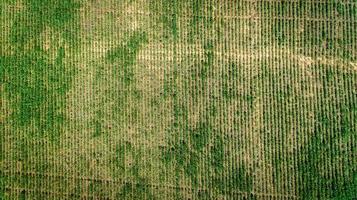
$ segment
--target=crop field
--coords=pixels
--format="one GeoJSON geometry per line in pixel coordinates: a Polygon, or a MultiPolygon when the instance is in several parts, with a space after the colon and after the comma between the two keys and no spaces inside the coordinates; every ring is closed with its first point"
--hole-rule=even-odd
{"type": "Polygon", "coordinates": [[[352,199],[357,198],[357,0],[0,0],[0,199],[352,199]]]}

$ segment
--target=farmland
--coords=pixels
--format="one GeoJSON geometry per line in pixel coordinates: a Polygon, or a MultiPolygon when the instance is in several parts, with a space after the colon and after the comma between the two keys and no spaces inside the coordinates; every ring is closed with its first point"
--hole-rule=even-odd
{"type": "Polygon", "coordinates": [[[357,185],[357,4],[354,0],[259,0],[161,0],[155,1],[133,0],[1,0],[0,6],[0,199],[312,199],[351,199],[355,197],[357,185]]]}

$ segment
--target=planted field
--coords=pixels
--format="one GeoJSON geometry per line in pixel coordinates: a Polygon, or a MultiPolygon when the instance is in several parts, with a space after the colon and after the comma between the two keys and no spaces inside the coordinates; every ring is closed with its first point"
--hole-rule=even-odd
{"type": "Polygon", "coordinates": [[[1,0],[0,8],[0,199],[355,199],[357,192],[357,2],[353,0],[175,0],[1,0]]]}

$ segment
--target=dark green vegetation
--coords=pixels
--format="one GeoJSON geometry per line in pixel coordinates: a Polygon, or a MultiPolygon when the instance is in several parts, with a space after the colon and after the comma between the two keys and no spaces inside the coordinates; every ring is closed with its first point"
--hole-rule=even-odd
{"type": "Polygon", "coordinates": [[[351,71],[343,71],[336,66],[317,63],[312,66],[314,76],[309,75],[297,67],[290,69],[275,68],[274,64],[266,65],[262,78],[265,91],[272,95],[266,98],[264,109],[264,127],[267,132],[262,134],[266,137],[265,150],[267,159],[271,161],[274,166],[274,182],[278,188],[289,188],[287,184],[292,178],[292,169],[285,167],[289,165],[296,166],[297,177],[296,182],[299,194],[304,199],[349,199],[353,198],[356,182],[356,173],[355,160],[351,157],[354,153],[353,135],[355,131],[356,112],[355,97],[351,96],[352,84],[357,76],[351,71]],[[304,144],[293,151],[289,150],[291,142],[285,133],[295,129],[296,142],[304,144]],[[309,93],[314,90],[314,97],[300,95],[309,93]],[[295,84],[300,86],[307,84],[311,87],[294,87],[295,84]],[[305,77],[293,82],[294,77],[305,77]],[[312,86],[312,81],[321,87],[312,86]],[[274,74],[279,69],[280,75],[274,74]],[[279,112],[279,118],[274,114],[279,112]],[[270,132],[277,133],[272,136],[270,132]],[[298,110],[303,107],[308,109],[298,110]],[[281,148],[276,148],[277,144],[281,148]]]}
{"type": "Polygon", "coordinates": [[[12,116],[18,126],[23,127],[28,125],[31,123],[37,128],[36,132],[42,135],[46,132],[52,136],[56,136],[53,129],[58,130],[58,126],[64,121],[63,117],[60,112],[60,108],[63,107],[64,101],[58,98],[58,96],[64,96],[65,92],[68,88],[70,83],[71,72],[65,68],[62,62],[64,54],[64,49],[60,48],[57,53],[57,57],[53,65],[46,61],[43,55],[41,55],[42,51],[39,49],[23,54],[20,58],[16,56],[3,57],[1,63],[2,67],[5,90],[12,99],[20,99],[13,106],[14,110],[12,116]],[[47,73],[47,68],[55,68],[52,73],[47,73]],[[46,111],[46,116],[41,112],[44,108],[46,111]],[[53,102],[49,104],[48,102],[53,102]]]}
{"type": "Polygon", "coordinates": [[[301,174],[300,185],[304,185],[300,189],[302,198],[333,199],[352,199],[355,197],[357,185],[357,169],[355,161],[351,158],[355,151],[355,144],[353,144],[354,137],[357,112],[356,98],[351,96],[347,91],[351,91],[351,83],[357,78],[356,74],[347,76],[346,72],[341,72],[336,69],[327,68],[326,65],[321,64],[316,66],[315,70],[320,73],[319,82],[323,85],[323,89],[317,103],[320,107],[315,108],[316,117],[317,119],[314,124],[314,134],[310,137],[306,146],[300,153],[301,158],[299,161],[298,169],[301,174]],[[326,170],[325,166],[330,168],[333,173],[339,173],[339,176],[330,175],[326,170]],[[339,82],[339,87],[333,86],[339,82]]]}
{"type": "Polygon", "coordinates": [[[111,86],[114,87],[111,91],[106,91],[104,95],[99,102],[94,123],[94,136],[99,136],[103,133],[101,121],[104,121],[103,112],[103,105],[111,100],[104,97],[112,95],[115,96],[114,103],[112,110],[112,116],[116,118],[117,122],[116,125],[122,125],[122,123],[128,122],[128,119],[133,118],[135,119],[135,115],[137,112],[135,106],[137,101],[141,99],[140,91],[136,89],[134,71],[134,66],[139,49],[143,47],[147,41],[146,33],[138,31],[129,35],[126,42],[110,50],[105,57],[105,66],[103,63],[99,64],[96,74],[94,87],[98,89],[96,95],[100,96],[103,95],[101,84],[108,84],[106,81],[108,77],[105,71],[107,67],[111,69],[109,79],[114,80],[111,86]],[[125,113],[127,108],[131,103],[135,107],[128,113],[125,113]],[[118,91],[119,87],[123,90],[118,91]]]}
{"type": "Polygon", "coordinates": [[[302,53],[308,56],[317,56],[321,55],[332,56],[337,56],[341,58],[352,59],[356,59],[357,35],[356,31],[357,27],[357,6],[355,3],[339,1],[331,1],[315,3],[307,1],[296,1],[292,2],[263,2],[261,8],[263,20],[264,37],[268,39],[267,44],[272,42],[281,45],[303,48],[302,53]]]}
{"type": "Polygon", "coordinates": [[[77,37],[78,25],[78,18],[77,14],[79,10],[80,6],[79,2],[72,0],[65,0],[61,1],[53,0],[26,0],[23,2],[26,7],[24,11],[18,14],[17,15],[11,30],[11,40],[19,49],[23,48],[26,43],[35,39],[47,26],[61,32],[61,36],[69,41],[74,42],[77,37]]]}
{"type": "Polygon", "coordinates": [[[24,0],[0,1],[0,98],[0,199],[77,199],[81,198],[108,199],[353,199],[357,186],[356,134],[357,112],[355,85],[357,81],[356,64],[357,4],[351,1],[224,1],[204,0],[188,1],[172,0],[150,1],[24,0]]]}
{"type": "Polygon", "coordinates": [[[1,55],[0,60],[1,78],[4,88],[4,92],[8,95],[12,102],[12,114],[11,118],[14,122],[13,127],[27,127],[31,124],[33,129],[30,134],[35,135],[47,135],[53,138],[57,137],[59,133],[60,127],[64,120],[63,112],[66,92],[70,87],[74,71],[73,66],[64,62],[66,56],[69,52],[65,47],[65,43],[59,44],[52,52],[48,52],[45,48],[44,41],[39,38],[43,34],[46,27],[54,28],[56,31],[60,31],[62,37],[70,39],[72,44],[75,34],[76,26],[73,24],[79,4],[68,1],[38,1],[30,0],[23,3],[28,6],[22,12],[15,14],[15,18],[9,35],[13,53],[10,55],[1,55]],[[51,57],[51,53],[56,54],[52,61],[51,57]],[[72,30],[67,30],[70,24],[72,30]]]}
{"type": "Polygon", "coordinates": [[[124,45],[121,45],[109,51],[107,54],[106,60],[111,63],[114,63],[113,71],[113,75],[121,80],[122,80],[125,85],[126,86],[130,85],[134,80],[134,75],[133,66],[135,63],[136,57],[140,48],[147,42],[147,37],[145,33],[141,32],[134,32],[129,38],[124,45]]]}
{"type": "Polygon", "coordinates": [[[130,199],[142,199],[146,198],[150,199],[154,199],[155,195],[150,187],[150,184],[145,177],[142,177],[139,173],[139,168],[138,164],[142,152],[133,148],[130,143],[127,142],[123,144],[116,147],[116,154],[115,163],[117,168],[118,166],[123,173],[119,173],[120,176],[126,175],[133,178],[129,181],[125,181],[119,192],[116,194],[116,198],[123,199],[121,198],[130,199]],[[135,159],[126,167],[126,160],[129,156],[135,159]]]}
{"type": "MultiPolygon", "coordinates": [[[[70,89],[75,66],[65,61],[71,52],[68,47],[74,48],[77,26],[74,22],[76,17],[79,4],[68,1],[32,1],[23,1],[24,9],[18,8],[20,12],[10,12],[5,9],[15,6],[15,2],[1,2],[2,17],[13,17],[12,21],[1,21],[1,36],[7,36],[9,44],[5,45],[0,56],[0,71],[1,99],[8,104],[1,104],[1,150],[0,154],[1,162],[18,162],[25,172],[33,168],[40,174],[47,169],[47,161],[38,162],[32,167],[33,155],[44,156],[44,151],[37,150],[44,145],[34,145],[28,141],[47,139],[55,144],[59,143],[60,136],[66,123],[65,115],[66,99],[66,93],[70,89]],[[52,29],[57,32],[60,38],[65,38],[64,42],[53,41],[54,35],[47,35],[46,29],[52,29]],[[46,44],[45,37],[50,38],[49,44],[46,44]],[[17,138],[13,140],[5,140],[10,137],[17,138]]],[[[0,198],[8,199],[4,192],[8,192],[9,187],[18,185],[27,189],[30,185],[30,178],[26,175],[22,177],[12,177],[5,173],[4,169],[14,167],[4,165],[0,169],[1,173],[0,198]]],[[[22,191],[18,196],[19,199],[27,199],[26,191],[22,191]]]]}

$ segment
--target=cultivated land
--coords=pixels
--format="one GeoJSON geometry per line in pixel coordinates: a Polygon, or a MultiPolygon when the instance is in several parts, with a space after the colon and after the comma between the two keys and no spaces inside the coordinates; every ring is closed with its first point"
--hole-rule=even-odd
{"type": "Polygon", "coordinates": [[[0,199],[280,199],[352,199],[356,196],[357,181],[357,2],[353,0],[160,0],[1,0],[0,6],[0,199]]]}

